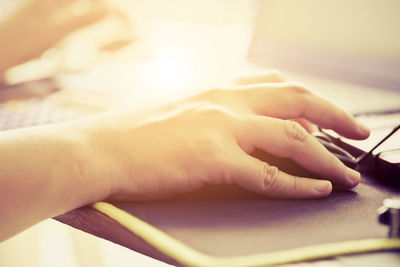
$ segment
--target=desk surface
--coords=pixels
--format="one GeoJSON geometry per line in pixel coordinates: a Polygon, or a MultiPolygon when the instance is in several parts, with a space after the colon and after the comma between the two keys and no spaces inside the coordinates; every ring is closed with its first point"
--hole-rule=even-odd
{"type": "MultiPolygon", "coordinates": [[[[302,201],[268,199],[233,186],[214,186],[205,188],[190,195],[180,196],[172,199],[139,203],[114,203],[119,207],[155,226],[181,241],[202,252],[217,256],[235,256],[248,254],[281,250],[317,244],[359,239],[385,237],[387,233],[386,227],[379,225],[377,221],[376,209],[381,206],[382,200],[399,194],[400,188],[388,188],[375,182],[371,177],[364,176],[364,181],[352,191],[336,191],[328,198],[321,200],[300,200],[302,201]]],[[[147,244],[107,217],[90,208],[86,207],[60,216],[56,219],[150,256],[171,263],[176,263],[147,244]]]]}

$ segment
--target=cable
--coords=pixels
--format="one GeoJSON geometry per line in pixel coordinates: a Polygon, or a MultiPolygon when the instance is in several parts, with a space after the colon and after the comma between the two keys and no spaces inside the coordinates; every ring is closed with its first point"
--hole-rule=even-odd
{"type": "Polygon", "coordinates": [[[208,255],[198,251],[188,246],[153,226],[130,214],[106,202],[98,202],[92,205],[93,208],[109,217],[122,225],[134,234],[140,237],[161,252],[186,266],[199,267],[204,267],[208,266],[217,267],[236,267],[249,266],[253,267],[264,266],[271,266],[291,263],[309,260],[314,260],[333,257],[340,255],[345,255],[378,251],[393,250],[400,250],[400,239],[394,238],[369,239],[349,241],[311,246],[275,252],[255,254],[242,256],[228,257],[217,257],[208,255]]]}

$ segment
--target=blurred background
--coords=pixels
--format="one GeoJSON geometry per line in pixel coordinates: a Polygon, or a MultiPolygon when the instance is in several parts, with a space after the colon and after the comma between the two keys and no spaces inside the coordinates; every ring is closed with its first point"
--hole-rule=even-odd
{"type": "MultiPolygon", "coordinates": [[[[63,120],[126,105],[150,106],[206,88],[232,86],[236,77],[269,68],[279,68],[288,80],[300,80],[352,112],[371,110],[400,108],[400,36],[398,32],[400,0],[324,0],[302,0],[296,1],[282,0],[250,1],[208,0],[200,1],[166,0],[1,0],[0,5],[0,124],[2,130],[63,120]]],[[[161,263],[111,243],[89,235],[52,220],[47,220],[11,239],[0,244],[0,266],[166,266],[161,263]]]]}
{"type": "MultiPolygon", "coordinates": [[[[60,0],[56,1],[32,0],[37,6],[42,2],[52,3],[49,8],[57,16],[66,16],[73,20],[79,18],[85,27],[79,28],[75,24],[76,30],[71,31],[52,45],[28,61],[8,69],[4,74],[4,79],[9,85],[28,80],[57,76],[57,82],[68,88],[100,91],[115,98],[118,103],[125,103],[129,97],[148,97],[154,100],[161,99],[172,94],[179,94],[188,88],[205,88],[224,82],[239,72],[246,57],[253,28],[255,1],[141,1],[111,0],[106,2],[102,0],[60,0]],[[61,10],[55,2],[66,2],[61,10]],[[86,16],[90,17],[88,26],[88,19],[81,19],[86,16]]],[[[41,25],[36,33],[30,36],[15,36],[18,42],[23,42],[25,46],[30,46],[29,42],[39,42],[49,24],[41,25]]],[[[16,8],[18,1],[6,1],[1,2],[3,12],[16,8]]],[[[63,24],[71,24],[66,18],[63,24]]],[[[23,19],[26,23],[33,23],[34,17],[31,22],[23,19]]],[[[60,27],[54,27],[54,33],[60,27]]],[[[10,34],[17,35],[13,30],[10,34]]]]}
{"type": "MultiPolygon", "coordinates": [[[[159,102],[171,97],[228,82],[240,72],[246,59],[247,49],[251,40],[255,5],[254,1],[229,1],[225,0],[187,1],[124,0],[120,1],[84,0],[33,0],[29,1],[1,0],[0,5],[1,24],[0,29],[0,63],[6,57],[11,57],[10,64],[3,74],[3,86],[0,90],[0,98],[3,102],[3,110],[26,114],[35,112],[39,104],[40,116],[44,116],[43,112],[55,114],[63,113],[55,119],[76,117],[75,111],[91,113],[121,105],[147,105],[151,102],[159,102]],[[14,61],[20,52],[29,51],[22,59],[14,61]],[[32,102],[37,94],[40,99],[32,102]],[[61,108],[70,111],[66,115],[61,108]]],[[[167,265],[120,246],[85,233],[51,219],[49,219],[0,244],[0,267],[53,267],[162,266],[167,265]]],[[[8,119],[2,123],[13,126],[8,119]]]]}

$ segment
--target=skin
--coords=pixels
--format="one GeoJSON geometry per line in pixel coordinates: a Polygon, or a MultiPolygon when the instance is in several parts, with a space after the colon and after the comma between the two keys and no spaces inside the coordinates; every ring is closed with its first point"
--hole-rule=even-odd
{"type": "Polygon", "coordinates": [[[2,82],[4,73],[9,68],[35,58],[39,56],[49,48],[55,45],[68,34],[80,28],[91,24],[110,14],[112,10],[105,0],[88,0],[88,11],[79,14],[75,10],[79,0],[29,0],[9,16],[3,20],[0,26],[0,36],[7,36],[7,38],[2,38],[0,45],[0,82],[2,82]],[[12,53],[17,50],[19,53],[12,53]]]}
{"type": "Polygon", "coordinates": [[[370,131],[358,122],[348,113],[298,83],[283,82],[276,72],[267,72],[249,79],[246,85],[228,89],[214,89],[167,104],[154,110],[139,113],[132,109],[116,110],[78,120],[57,124],[0,132],[0,141],[0,235],[0,240],[4,240],[18,232],[42,220],[100,200],[127,200],[134,201],[168,197],[197,190],[206,184],[236,184],[254,192],[270,197],[296,199],[327,197],[332,192],[332,184],[345,188],[352,188],[360,182],[360,174],[344,165],[314,139],[306,129],[312,131],[316,125],[334,130],[348,138],[363,139],[368,137],[370,131]],[[292,176],[250,155],[256,148],[274,155],[291,159],[321,177],[320,179],[292,176]]]}

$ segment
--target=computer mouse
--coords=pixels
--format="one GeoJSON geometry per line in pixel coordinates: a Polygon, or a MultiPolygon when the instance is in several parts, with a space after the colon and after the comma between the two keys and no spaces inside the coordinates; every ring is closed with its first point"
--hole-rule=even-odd
{"type": "Polygon", "coordinates": [[[316,132],[312,134],[324,147],[334,155],[348,167],[355,169],[358,163],[357,158],[356,158],[347,151],[333,143],[331,139],[327,136],[324,134],[320,132],[316,132]]]}
{"type": "MultiPolygon", "coordinates": [[[[279,169],[289,174],[298,176],[314,178],[320,178],[319,176],[306,169],[299,165],[297,163],[290,159],[278,157],[261,150],[257,149],[251,155],[273,166],[275,166],[279,169]]],[[[348,152],[342,148],[334,144],[330,138],[322,133],[316,133],[312,135],[329,151],[334,155],[347,166],[351,168],[355,169],[357,165],[357,159],[348,152]]]]}
{"type": "MultiPolygon", "coordinates": [[[[368,165],[374,176],[377,181],[383,184],[398,187],[400,190],[400,148],[379,153],[371,159],[373,164],[368,165]]],[[[264,161],[273,166],[275,166],[282,171],[292,175],[314,178],[322,178],[302,167],[290,159],[278,157],[260,150],[257,150],[252,153],[252,156],[264,161]]],[[[330,137],[321,132],[317,132],[312,134],[323,146],[340,160],[347,166],[354,169],[365,159],[370,158],[371,151],[358,156],[357,158],[341,147],[335,144],[330,137]]]]}

